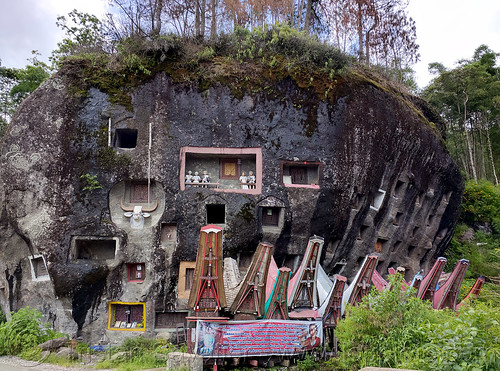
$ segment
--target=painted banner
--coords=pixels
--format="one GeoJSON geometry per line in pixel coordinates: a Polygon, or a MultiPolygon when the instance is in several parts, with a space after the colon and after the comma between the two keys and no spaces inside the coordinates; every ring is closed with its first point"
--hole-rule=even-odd
{"type": "Polygon", "coordinates": [[[197,321],[195,353],[204,357],[235,357],[281,355],[295,355],[318,347],[322,344],[323,332],[321,321],[294,321],[272,320],[246,321],[210,322],[208,321],[197,321]]]}

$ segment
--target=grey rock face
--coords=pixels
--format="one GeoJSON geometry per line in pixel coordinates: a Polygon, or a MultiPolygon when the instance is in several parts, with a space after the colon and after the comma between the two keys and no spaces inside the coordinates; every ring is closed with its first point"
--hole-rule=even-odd
{"type": "Polygon", "coordinates": [[[180,270],[180,263],[195,261],[200,227],[213,222],[224,227],[224,256],[235,258],[243,269],[261,239],[275,244],[274,255],[278,265],[298,266],[309,236],[315,234],[326,239],[321,262],[326,271],[352,277],[365,254],[376,252],[380,255],[379,271],[385,274],[387,267],[405,266],[408,276],[428,267],[444,250],[451,237],[461,202],[463,181],[431,121],[440,123],[418,99],[397,96],[369,84],[344,82],[333,103],[322,102],[288,80],[281,83],[285,96],[247,95],[237,100],[228,88],[217,84],[202,92],[192,83],[175,83],[161,72],[132,92],[133,113],[109,101],[107,94],[92,88],[84,99],[73,97],[67,77],[61,73],[44,84],[24,102],[5,135],[1,146],[0,235],[0,301],[4,313],[28,305],[41,309],[45,319],[62,331],[94,341],[106,337],[113,341],[132,335],[152,336],[160,329],[184,321],[175,311],[185,310],[188,271],[180,270]],[[184,183],[187,172],[210,173],[210,185],[184,183]],[[144,207],[135,224],[133,214],[136,205],[144,207]],[[296,105],[291,98],[299,96],[310,105],[296,105]],[[99,186],[92,187],[85,175],[95,176],[99,186]],[[256,186],[249,185],[249,172],[256,174],[256,186]]]}

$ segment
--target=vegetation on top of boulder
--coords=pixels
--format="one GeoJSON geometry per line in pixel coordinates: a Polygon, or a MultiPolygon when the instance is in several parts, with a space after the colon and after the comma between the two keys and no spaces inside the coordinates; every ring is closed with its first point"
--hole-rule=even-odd
{"type": "Polygon", "coordinates": [[[213,40],[201,41],[172,35],[160,36],[153,40],[135,37],[131,37],[120,43],[116,54],[109,54],[102,52],[86,52],[64,57],[61,67],[73,84],[73,93],[84,94],[92,86],[108,93],[112,102],[120,103],[131,109],[127,90],[141,84],[156,73],[164,71],[176,82],[197,81],[201,90],[207,89],[213,84],[218,83],[229,86],[237,97],[250,93],[265,92],[278,98],[283,93],[268,85],[271,81],[278,82],[288,77],[296,82],[299,87],[311,88],[321,100],[334,88],[345,69],[352,62],[352,58],[318,39],[284,25],[279,25],[274,27],[257,28],[252,31],[239,28],[232,34],[224,34],[213,40]]]}

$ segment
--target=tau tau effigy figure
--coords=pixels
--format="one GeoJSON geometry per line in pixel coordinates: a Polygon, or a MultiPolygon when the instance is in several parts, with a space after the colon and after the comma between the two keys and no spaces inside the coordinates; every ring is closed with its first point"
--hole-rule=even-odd
{"type": "Polygon", "coordinates": [[[240,177],[239,179],[241,184],[241,188],[244,189],[248,189],[248,185],[245,184],[248,182],[248,179],[245,173],[246,172],[242,172],[240,177]]]}
{"type": "Polygon", "coordinates": [[[200,177],[198,172],[195,172],[193,177],[192,179],[192,183],[197,185],[198,184],[201,182],[201,177],[200,177]]]}
{"type": "Polygon", "coordinates": [[[191,186],[187,184],[194,182],[193,181],[193,178],[192,171],[188,171],[188,172],[185,177],[185,181],[186,187],[190,187],[191,186]]]}
{"type": "MultiPolygon", "coordinates": [[[[205,171],[207,170],[203,171],[202,183],[210,183],[211,180],[209,175],[207,171],[205,171]]],[[[203,186],[206,187],[208,187],[208,185],[203,186]]]]}
{"type": "Polygon", "coordinates": [[[256,178],[253,172],[251,171],[249,171],[249,174],[247,178],[249,184],[248,188],[251,189],[255,189],[256,185],[255,186],[256,180],[256,178]]]}

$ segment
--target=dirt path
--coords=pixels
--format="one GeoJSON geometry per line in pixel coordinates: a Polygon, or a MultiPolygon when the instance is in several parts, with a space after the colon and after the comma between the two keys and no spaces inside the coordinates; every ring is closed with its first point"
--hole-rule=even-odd
{"type": "MultiPolygon", "coordinates": [[[[18,357],[10,356],[2,356],[0,359],[0,370],[3,371],[80,371],[84,370],[86,371],[91,370],[91,368],[81,367],[66,367],[49,364],[30,361],[24,360],[18,357]]],[[[105,369],[100,371],[106,371],[105,369]]]]}

